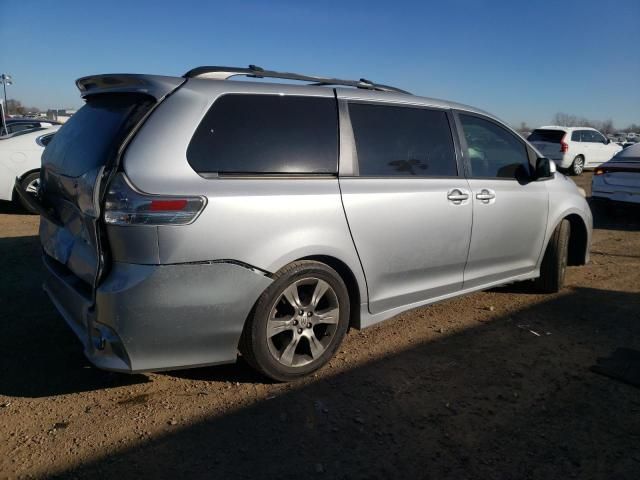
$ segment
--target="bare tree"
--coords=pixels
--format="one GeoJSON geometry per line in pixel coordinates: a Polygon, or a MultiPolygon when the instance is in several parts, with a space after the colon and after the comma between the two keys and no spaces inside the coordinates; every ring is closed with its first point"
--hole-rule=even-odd
{"type": "Polygon", "coordinates": [[[608,119],[602,122],[597,122],[599,123],[596,128],[602,133],[606,135],[614,133],[615,129],[614,130],[614,125],[612,119],[608,119]]]}
{"type": "Polygon", "coordinates": [[[6,113],[9,115],[21,115],[25,113],[25,109],[22,105],[20,101],[13,99],[8,99],[6,103],[6,113]]]}
{"type": "Polygon", "coordinates": [[[612,118],[604,121],[595,121],[582,117],[561,112],[557,112],[553,117],[552,121],[555,125],[571,127],[589,127],[594,128],[605,134],[613,133],[615,129],[612,118]]]}
{"type": "Polygon", "coordinates": [[[578,119],[575,115],[571,115],[563,112],[559,112],[554,115],[552,122],[553,124],[561,126],[566,126],[568,127],[577,126],[578,119]]]}

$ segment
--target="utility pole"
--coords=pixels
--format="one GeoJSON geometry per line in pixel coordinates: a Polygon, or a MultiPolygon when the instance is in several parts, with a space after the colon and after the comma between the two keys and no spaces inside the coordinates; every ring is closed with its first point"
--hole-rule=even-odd
{"type": "Polygon", "coordinates": [[[4,103],[3,108],[0,109],[0,112],[2,124],[0,126],[0,130],[4,129],[5,133],[9,133],[6,127],[6,114],[9,113],[4,111],[7,107],[7,99],[6,86],[13,84],[11,76],[4,73],[0,75],[0,81],[3,85],[4,97],[4,103]]]}

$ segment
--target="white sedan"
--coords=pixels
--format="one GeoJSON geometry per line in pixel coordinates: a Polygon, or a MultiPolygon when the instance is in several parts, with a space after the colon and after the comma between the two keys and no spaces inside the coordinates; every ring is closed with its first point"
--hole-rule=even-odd
{"type": "Polygon", "coordinates": [[[640,205],[640,142],[621,151],[609,161],[601,165],[595,169],[592,181],[592,198],[596,200],[606,200],[640,205]]]}
{"type": "MultiPolygon", "coordinates": [[[[0,137],[0,200],[15,201],[19,199],[15,191],[16,177],[20,180],[19,187],[27,192],[34,193],[38,190],[42,152],[60,126],[56,125],[52,127],[21,131],[7,136],[0,137]]],[[[35,214],[35,209],[26,203],[21,201],[22,207],[35,214]]]]}

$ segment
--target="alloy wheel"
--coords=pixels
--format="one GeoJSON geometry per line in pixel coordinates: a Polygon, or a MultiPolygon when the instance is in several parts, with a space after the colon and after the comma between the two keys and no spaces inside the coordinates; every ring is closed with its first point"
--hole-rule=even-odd
{"type": "Polygon", "coordinates": [[[285,288],[279,296],[271,309],[266,326],[266,334],[269,352],[281,364],[287,367],[301,367],[319,359],[327,349],[334,339],[340,316],[338,296],[329,283],[321,279],[312,277],[297,280],[285,288]]]}
{"type": "Polygon", "coordinates": [[[28,183],[25,188],[25,192],[29,193],[34,195],[38,193],[40,184],[40,180],[39,178],[35,178],[35,179],[28,183]]]}
{"type": "Polygon", "coordinates": [[[584,160],[580,157],[576,157],[574,160],[573,167],[573,171],[575,175],[579,175],[583,172],[584,168],[584,160]]]}

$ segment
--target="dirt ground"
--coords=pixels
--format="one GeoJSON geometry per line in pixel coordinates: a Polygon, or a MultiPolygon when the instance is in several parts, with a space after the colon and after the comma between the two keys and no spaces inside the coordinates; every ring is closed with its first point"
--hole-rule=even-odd
{"type": "MultiPolygon", "coordinates": [[[[0,477],[123,478],[403,478],[552,479],[559,478],[640,479],[640,389],[589,371],[593,364],[619,347],[640,348],[640,210],[625,211],[607,219],[597,215],[590,265],[569,268],[566,288],[558,295],[546,296],[529,293],[526,285],[514,285],[407,312],[371,329],[350,332],[336,359],[310,379],[287,385],[268,383],[241,361],[237,365],[134,376],[101,372],[88,365],[76,340],[40,289],[41,272],[36,219],[4,204],[0,211],[0,477]]],[[[576,181],[588,190],[591,176],[587,173],[576,181]]]]}

